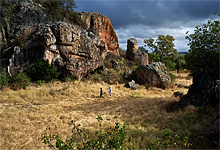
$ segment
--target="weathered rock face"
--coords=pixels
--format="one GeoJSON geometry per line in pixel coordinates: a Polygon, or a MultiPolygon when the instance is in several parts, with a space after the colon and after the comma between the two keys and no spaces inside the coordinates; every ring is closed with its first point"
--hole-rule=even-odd
{"type": "Polygon", "coordinates": [[[197,68],[193,76],[193,83],[187,94],[183,96],[179,102],[180,107],[183,107],[191,105],[198,106],[210,105],[214,105],[219,102],[219,95],[220,87],[220,83],[215,81],[219,78],[215,76],[216,72],[216,70],[210,70],[203,68],[197,68]]]}
{"type": "Polygon", "coordinates": [[[10,72],[13,72],[15,68],[25,70],[25,64],[34,62],[35,60],[40,59],[49,60],[49,63],[52,63],[59,68],[60,71],[65,74],[70,74],[76,78],[79,79],[86,75],[94,69],[99,67],[103,67],[103,59],[101,55],[107,52],[107,47],[104,41],[98,36],[92,33],[81,30],[79,27],[63,22],[58,22],[50,26],[44,25],[38,27],[36,32],[43,40],[42,44],[34,41],[29,41],[25,44],[24,48],[16,48],[21,50],[15,51],[17,55],[13,56],[10,60],[9,66],[11,70],[10,72]]]}
{"type": "Polygon", "coordinates": [[[136,62],[136,65],[145,65],[149,63],[148,59],[148,55],[145,53],[138,50],[138,43],[137,39],[133,38],[131,38],[127,40],[127,45],[126,56],[128,60],[136,62]]]}
{"type": "Polygon", "coordinates": [[[133,38],[131,38],[127,40],[127,46],[126,55],[127,59],[131,60],[132,61],[133,61],[135,56],[135,52],[137,52],[138,47],[138,43],[137,39],[133,38]]]}
{"type": "Polygon", "coordinates": [[[80,12],[79,14],[81,18],[86,25],[86,29],[92,32],[102,38],[102,40],[106,43],[109,52],[113,52],[118,55],[119,55],[119,49],[118,38],[116,32],[115,32],[110,20],[109,19],[109,18],[104,15],[100,14],[96,12],[90,12],[92,13],[86,12],[80,12]]]}
{"type": "Polygon", "coordinates": [[[97,13],[82,13],[82,16],[88,19],[84,21],[88,24],[88,30],[85,30],[78,26],[69,24],[64,22],[52,22],[48,17],[45,10],[41,5],[33,3],[32,0],[25,0],[21,3],[16,3],[15,7],[16,11],[15,15],[9,22],[6,27],[1,27],[0,39],[2,39],[1,44],[8,45],[8,46],[1,50],[1,64],[0,71],[6,68],[8,72],[12,74],[18,71],[22,71],[27,69],[28,65],[33,63],[39,59],[49,60],[49,63],[53,63],[62,74],[70,74],[78,79],[80,79],[91,71],[97,68],[101,68],[104,66],[103,62],[109,47],[111,52],[118,53],[118,39],[109,19],[105,16],[97,13]],[[19,41],[20,45],[15,41],[19,41]]]}
{"type": "Polygon", "coordinates": [[[155,62],[150,64],[144,65],[140,65],[135,71],[137,78],[139,78],[140,79],[142,84],[146,84],[145,83],[153,85],[161,85],[161,84],[166,82],[170,83],[171,81],[171,79],[169,73],[168,73],[164,63],[159,62],[155,62]]]}

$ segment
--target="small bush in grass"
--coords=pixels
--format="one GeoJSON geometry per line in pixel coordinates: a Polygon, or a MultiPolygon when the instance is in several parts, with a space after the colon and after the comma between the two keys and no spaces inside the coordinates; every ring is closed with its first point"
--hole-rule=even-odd
{"type": "MultiPolygon", "coordinates": [[[[68,139],[65,140],[61,139],[60,135],[57,133],[51,133],[51,128],[47,128],[45,132],[40,139],[43,143],[47,145],[51,148],[56,149],[56,148],[64,150],[67,149],[122,149],[138,149],[137,147],[133,146],[131,146],[132,141],[132,137],[128,135],[127,134],[126,124],[115,123],[115,124],[114,128],[108,129],[110,130],[105,131],[102,126],[102,120],[103,120],[101,116],[97,116],[99,117],[95,119],[99,120],[98,121],[100,129],[94,132],[94,134],[92,138],[91,139],[90,133],[85,131],[85,129],[81,129],[80,124],[76,126],[74,122],[72,120],[73,127],[72,132],[72,136],[66,138],[68,139]]],[[[162,138],[156,137],[157,141],[157,143],[156,144],[149,140],[147,140],[146,150],[147,149],[161,149],[174,148],[178,148],[179,146],[190,147],[191,145],[188,141],[188,137],[181,138],[177,135],[173,135],[171,131],[165,130],[162,138]]],[[[114,120],[118,118],[120,114],[116,116],[115,115],[114,120]]]]}
{"type": "MultiPolygon", "coordinates": [[[[94,132],[95,137],[89,139],[89,135],[88,134],[85,130],[80,128],[80,124],[76,126],[74,122],[72,120],[73,126],[74,126],[72,131],[73,135],[67,139],[66,140],[62,140],[58,134],[51,133],[47,134],[48,133],[43,134],[41,138],[40,139],[43,143],[48,145],[50,147],[55,149],[55,147],[59,149],[129,149],[133,148],[127,144],[131,141],[131,137],[128,136],[126,130],[126,124],[115,123],[115,127],[114,128],[107,131],[102,130],[102,120],[103,120],[101,116],[98,116],[97,121],[98,119],[100,129],[94,132]],[[78,135],[79,136],[74,136],[74,131],[77,131],[78,135]],[[52,144],[54,140],[55,140],[55,144],[54,145],[52,144]]],[[[119,115],[114,117],[114,118],[118,118],[120,114],[119,115]]]]}
{"type": "Polygon", "coordinates": [[[6,73],[5,71],[1,73],[0,76],[0,89],[1,89],[5,86],[9,84],[10,78],[6,73]]]}
{"type": "Polygon", "coordinates": [[[18,73],[13,77],[12,82],[12,88],[16,90],[19,89],[24,89],[28,86],[29,86],[31,82],[30,78],[25,74],[27,73],[21,72],[18,73]]]}
{"type": "Polygon", "coordinates": [[[147,142],[148,140],[148,146],[147,144],[146,149],[151,150],[159,150],[159,149],[161,150],[171,148],[179,148],[181,146],[188,147],[188,148],[192,146],[192,144],[188,143],[188,139],[187,137],[183,137],[182,140],[177,134],[173,135],[172,136],[172,131],[165,130],[163,134],[163,137],[162,138],[156,137],[157,143],[155,143],[151,142],[148,138],[147,142]]]}
{"type": "Polygon", "coordinates": [[[174,82],[177,77],[177,76],[172,73],[169,73],[169,74],[171,78],[171,83],[175,83],[174,82]]]}
{"type": "Polygon", "coordinates": [[[147,84],[146,82],[145,86],[147,90],[148,89],[151,87],[151,84],[147,84]]]}

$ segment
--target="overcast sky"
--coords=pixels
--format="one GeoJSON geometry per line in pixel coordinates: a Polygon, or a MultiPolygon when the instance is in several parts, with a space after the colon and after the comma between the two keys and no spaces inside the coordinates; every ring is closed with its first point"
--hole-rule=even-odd
{"type": "Polygon", "coordinates": [[[110,18],[112,24],[117,34],[119,43],[119,47],[125,50],[127,49],[127,38],[137,38],[139,46],[144,46],[143,40],[145,39],[152,38],[156,39],[160,34],[173,36],[175,39],[174,43],[176,48],[178,52],[184,52],[188,51],[188,40],[185,39],[186,31],[190,31],[191,34],[196,26],[205,23],[212,17],[218,17],[213,15],[215,12],[219,13],[220,9],[220,0],[156,0],[75,0],[76,4],[79,7],[74,10],[77,11],[85,11],[89,12],[94,11],[105,15],[110,18]]]}

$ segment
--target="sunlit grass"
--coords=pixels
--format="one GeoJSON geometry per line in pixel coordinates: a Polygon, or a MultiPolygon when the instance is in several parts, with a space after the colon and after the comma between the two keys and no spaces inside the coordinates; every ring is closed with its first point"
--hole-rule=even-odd
{"type": "MultiPolygon", "coordinates": [[[[57,126],[56,132],[60,133],[64,137],[71,134],[72,125],[70,120],[75,120],[76,124],[80,124],[91,132],[98,129],[99,125],[96,119],[98,115],[103,117],[103,127],[106,129],[112,128],[114,125],[113,117],[121,112],[121,115],[118,121],[127,124],[127,131],[133,138],[132,145],[142,148],[146,145],[147,138],[154,141],[156,136],[162,136],[164,130],[168,129],[181,136],[187,136],[191,140],[208,125],[211,123],[218,113],[218,107],[212,108],[200,108],[188,107],[183,110],[167,113],[166,108],[179,100],[179,99],[172,96],[175,91],[180,91],[186,94],[188,90],[187,88],[175,86],[165,90],[152,87],[148,89],[144,86],[140,86],[138,90],[132,90],[127,88],[122,84],[108,84],[104,82],[95,83],[91,81],[58,82],[49,83],[39,86],[31,86],[24,90],[14,91],[6,88],[1,91],[0,116],[0,149],[49,149],[38,140],[45,129],[49,126],[53,127],[57,126]],[[111,99],[107,97],[109,85],[113,91],[111,99]],[[105,93],[103,98],[98,97],[101,86],[105,93]]],[[[192,83],[192,79],[188,80],[186,76],[177,78],[176,84],[182,84],[188,86],[192,83]]]]}

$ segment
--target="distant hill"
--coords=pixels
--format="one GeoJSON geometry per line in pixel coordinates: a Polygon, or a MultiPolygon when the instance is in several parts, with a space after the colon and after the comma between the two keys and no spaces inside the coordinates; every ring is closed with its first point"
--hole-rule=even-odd
{"type": "Polygon", "coordinates": [[[188,52],[178,52],[178,55],[184,55],[188,52]]]}

